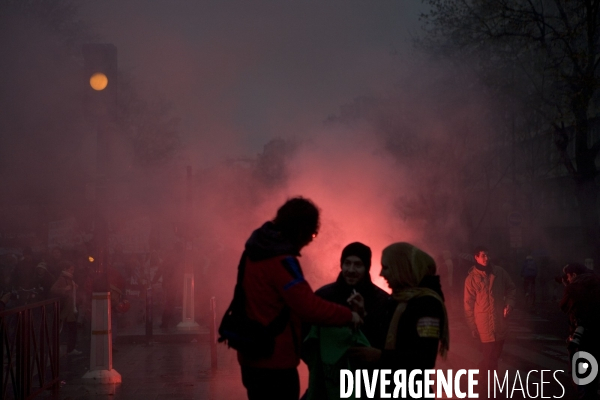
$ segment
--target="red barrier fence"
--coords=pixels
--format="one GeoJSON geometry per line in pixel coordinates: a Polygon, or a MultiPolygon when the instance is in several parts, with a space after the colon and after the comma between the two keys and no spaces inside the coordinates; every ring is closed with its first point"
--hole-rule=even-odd
{"type": "Polygon", "coordinates": [[[1,361],[0,370],[0,399],[31,399],[48,389],[52,390],[54,395],[58,395],[60,382],[59,373],[59,299],[50,299],[42,302],[30,304],[0,312],[0,357],[1,361]]]}

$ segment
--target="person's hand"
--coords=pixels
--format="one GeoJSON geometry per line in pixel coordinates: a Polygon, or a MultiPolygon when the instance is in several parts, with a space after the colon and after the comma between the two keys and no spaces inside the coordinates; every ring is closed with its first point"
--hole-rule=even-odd
{"type": "Polygon", "coordinates": [[[512,312],[512,308],[511,306],[507,304],[504,309],[504,314],[503,312],[504,318],[507,318],[510,314],[512,312]]]}
{"type": "Polygon", "coordinates": [[[371,347],[350,347],[347,353],[351,361],[356,361],[364,363],[374,363],[378,362],[381,358],[382,351],[378,349],[371,347]]]}
{"type": "Polygon", "coordinates": [[[5,304],[7,304],[10,300],[11,296],[11,292],[6,292],[0,299],[0,301],[5,304]]]}
{"type": "Polygon", "coordinates": [[[471,332],[471,334],[474,339],[478,339],[479,341],[480,337],[479,334],[477,330],[475,330],[471,332]]]}
{"type": "Polygon", "coordinates": [[[364,300],[363,296],[359,293],[353,290],[353,294],[347,299],[347,301],[351,306],[353,311],[357,312],[363,319],[366,315],[364,300]]]}
{"type": "Polygon", "coordinates": [[[72,286],[70,285],[68,285],[64,287],[65,292],[67,292],[72,290],[72,286]]]}
{"type": "Polygon", "coordinates": [[[363,320],[362,319],[358,313],[353,311],[352,314],[352,321],[351,323],[354,329],[356,329],[361,325],[363,324],[363,320]]]}

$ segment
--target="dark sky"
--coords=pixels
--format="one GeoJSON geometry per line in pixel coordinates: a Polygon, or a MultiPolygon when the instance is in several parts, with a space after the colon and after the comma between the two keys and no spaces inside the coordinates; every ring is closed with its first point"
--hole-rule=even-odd
{"type": "Polygon", "coordinates": [[[172,102],[176,113],[182,118],[182,132],[188,149],[195,149],[184,156],[197,165],[209,164],[222,158],[255,155],[270,138],[308,135],[329,115],[338,112],[339,106],[361,95],[383,92],[394,83],[403,64],[409,57],[410,38],[418,29],[418,16],[422,6],[419,0],[340,1],[266,1],[262,0],[194,1],[183,0],[173,1],[122,0],[118,1],[88,1],[82,8],[83,17],[102,38],[118,46],[120,67],[133,76],[148,94],[161,93],[172,102]]]}

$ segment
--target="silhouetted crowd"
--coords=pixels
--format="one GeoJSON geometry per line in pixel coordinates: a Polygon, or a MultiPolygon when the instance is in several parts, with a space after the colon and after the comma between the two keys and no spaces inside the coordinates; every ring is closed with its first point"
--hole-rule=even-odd
{"type": "MultiPolygon", "coordinates": [[[[48,252],[35,252],[29,247],[25,247],[20,254],[8,253],[0,256],[0,311],[9,310],[21,306],[29,305],[53,298],[60,299],[60,312],[61,332],[66,339],[68,354],[75,355],[82,353],[76,348],[78,327],[88,328],[91,320],[91,303],[94,279],[96,279],[96,262],[89,251],[79,250],[64,250],[56,246],[48,252]]],[[[119,318],[131,308],[128,298],[138,306],[127,321],[128,324],[143,324],[145,320],[145,297],[147,289],[154,288],[153,304],[162,306],[162,328],[168,329],[178,322],[175,317],[175,308],[180,300],[180,289],[182,282],[182,256],[181,245],[176,244],[174,248],[163,257],[156,251],[145,253],[124,253],[121,247],[117,246],[111,254],[107,273],[111,295],[111,306],[113,310],[113,341],[118,331],[119,318]]]]}

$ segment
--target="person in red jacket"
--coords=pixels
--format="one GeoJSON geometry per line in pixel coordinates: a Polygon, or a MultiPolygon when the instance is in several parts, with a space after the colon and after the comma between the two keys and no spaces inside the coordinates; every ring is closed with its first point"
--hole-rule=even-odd
{"type": "MultiPolygon", "coordinates": [[[[282,332],[275,337],[275,346],[272,355],[263,358],[249,357],[238,351],[238,360],[241,367],[243,383],[247,390],[249,400],[260,399],[299,400],[299,378],[297,370],[300,361],[301,329],[302,322],[320,325],[341,326],[350,324],[359,325],[362,321],[358,313],[346,307],[325,300],[315,295],[309,284],[305,280],[298,259],[301,249],[310,243],[317,235],[319,227],[319,210],[310,200],[296,196],[280,207],[274,220],[267,222],[252,233],[245,246],[245,271],[242,285],[245,295],[245,306],[248,317],[266,326],[287,309],[289,313],[286,325],[282,332]]],[[[361,296],[354,295],[347,300],[358,310],[364,310],[364,302],[361,296]]]]}

